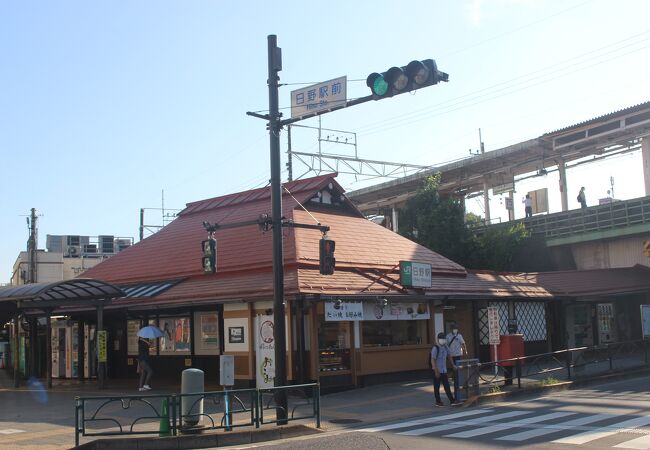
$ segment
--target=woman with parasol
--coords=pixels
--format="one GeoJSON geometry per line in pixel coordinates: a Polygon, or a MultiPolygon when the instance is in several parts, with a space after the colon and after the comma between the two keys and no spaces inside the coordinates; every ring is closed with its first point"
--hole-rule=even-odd
{"type": "Polygon", "coordinates": [[[139,330],[137,334],[139,338],[138,343],[138,370],[140,374],[139,391],[144,391],[152,389],[149,384],[153,372],[150,365],[149,360],[150,343],[149,339],[154,339],[163,336],[163,332],[158,327],[152,326],[147,326],[139,330]]]}

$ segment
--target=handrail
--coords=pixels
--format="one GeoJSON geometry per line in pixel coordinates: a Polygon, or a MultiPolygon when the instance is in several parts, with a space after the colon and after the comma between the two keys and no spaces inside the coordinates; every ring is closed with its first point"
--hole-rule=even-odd
{"type": "Polygon", "coordinates": [[[478,226],[471,228],[477,233],[483,233],[490,227],[496,227],[511,226],[518,223],[523,223],[532,234],[542,235],[548,239],[560,238],[587,232],[609,229],[624,226],[630,226],[640,224],[650,223],[650,196],[611,202],[605,204],[548,214],[541,214],[528,218],[488,225],[478,226]]]}

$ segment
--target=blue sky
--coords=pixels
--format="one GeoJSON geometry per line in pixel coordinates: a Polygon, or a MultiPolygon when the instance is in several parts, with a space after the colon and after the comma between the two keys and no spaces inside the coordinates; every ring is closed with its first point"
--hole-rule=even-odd
{"type": "MultiPolygon", "coordinates": [[[[138,236],[140,207],[160,207],[162,189],[167,207],[182,208],[186,202],[265,185],[269,177],[268,136],[263,122],[244,113],[267,108],[266,35],[276,34],[283,53],[282,83],[310,83],[347,75],[349,80],[364,80],[369,73],[431,57],[450,75],[450,83],[322,116],[323,127],[358,132],[359,157],[430,165],[466,157],[470,148],[477,149],[479,127],[488,151],[650,99],[650,24],[650,3],[643,0],[554,0],[515,0],[327,2],[125,1],[5,1],[0,4],[0,150],[3,162],[0,183],[3,219],[0,223],[0,282],[8,281],[17,253],[26,247],[27,231],[24,217],[32,206],[40,212],[40,247],[44,247],[46,234],[138,236]]],[[[569,172],[569,193],[585,184],[590,199],[605,195],[610,175],[615,177],[617,198],[643,196],[639,155],[569,172]]],[[[317,150],[316,134],[304,130],[295,133],[293,149],[305,151],[317,150]]],[[[348,81],[348,98],[368,95],[364,81],[348,81]]],[[[550,177],[524,183],[518,191],[558,185],[550,177]]],[[[339,178],[345,188],[354,189],[367,185],[350,177],[339,178]]],[[[291,85],[281,88],[280,107],[289,107],[291,85]]],[[[500,198],[493,198],[493,215],[501,213],[500,198]]],[[[480,213],[480,206],[471,200],[468,207],[480,213]]],[[[342,152],[341,145],[323,150],[342,152]]]]}

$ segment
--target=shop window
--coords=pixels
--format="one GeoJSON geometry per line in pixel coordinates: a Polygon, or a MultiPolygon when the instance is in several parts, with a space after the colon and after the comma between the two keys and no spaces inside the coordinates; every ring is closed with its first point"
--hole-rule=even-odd
{"type": "Polygon", "coordinates": [[[127,350],[129,356],[138,356],[138,338],[137,334],[140,329],[140,320],[127,320],[127,350]]]}
{"type": "Polygon", "coordinates": [[[324,322],[321,319],[318,332],[319,344],[319,363],[321,372],[333,372],[345,370],[350,370],[350,328],[348,322],[324,322]]]}
{"type": "Polygon", "coordinates": [[[423,320],[383,320],[381,321],[365,321],[361,323],[362,331],[362,341],[364,347],[397,346],[402,345],[415,345],[422,344],[427,342],[427,321],[423,320]]]}

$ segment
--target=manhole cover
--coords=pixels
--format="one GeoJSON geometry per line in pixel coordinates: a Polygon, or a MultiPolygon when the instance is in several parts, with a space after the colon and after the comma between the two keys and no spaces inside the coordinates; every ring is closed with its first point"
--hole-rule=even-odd
{"type": "Polygon", "coordinates": [[[363,420],[355,419],[344,418],[340,419],[333,419],[329,421],[330,423],[337,424],[350,424],[361,423],[362,421],[363,420]]]}

